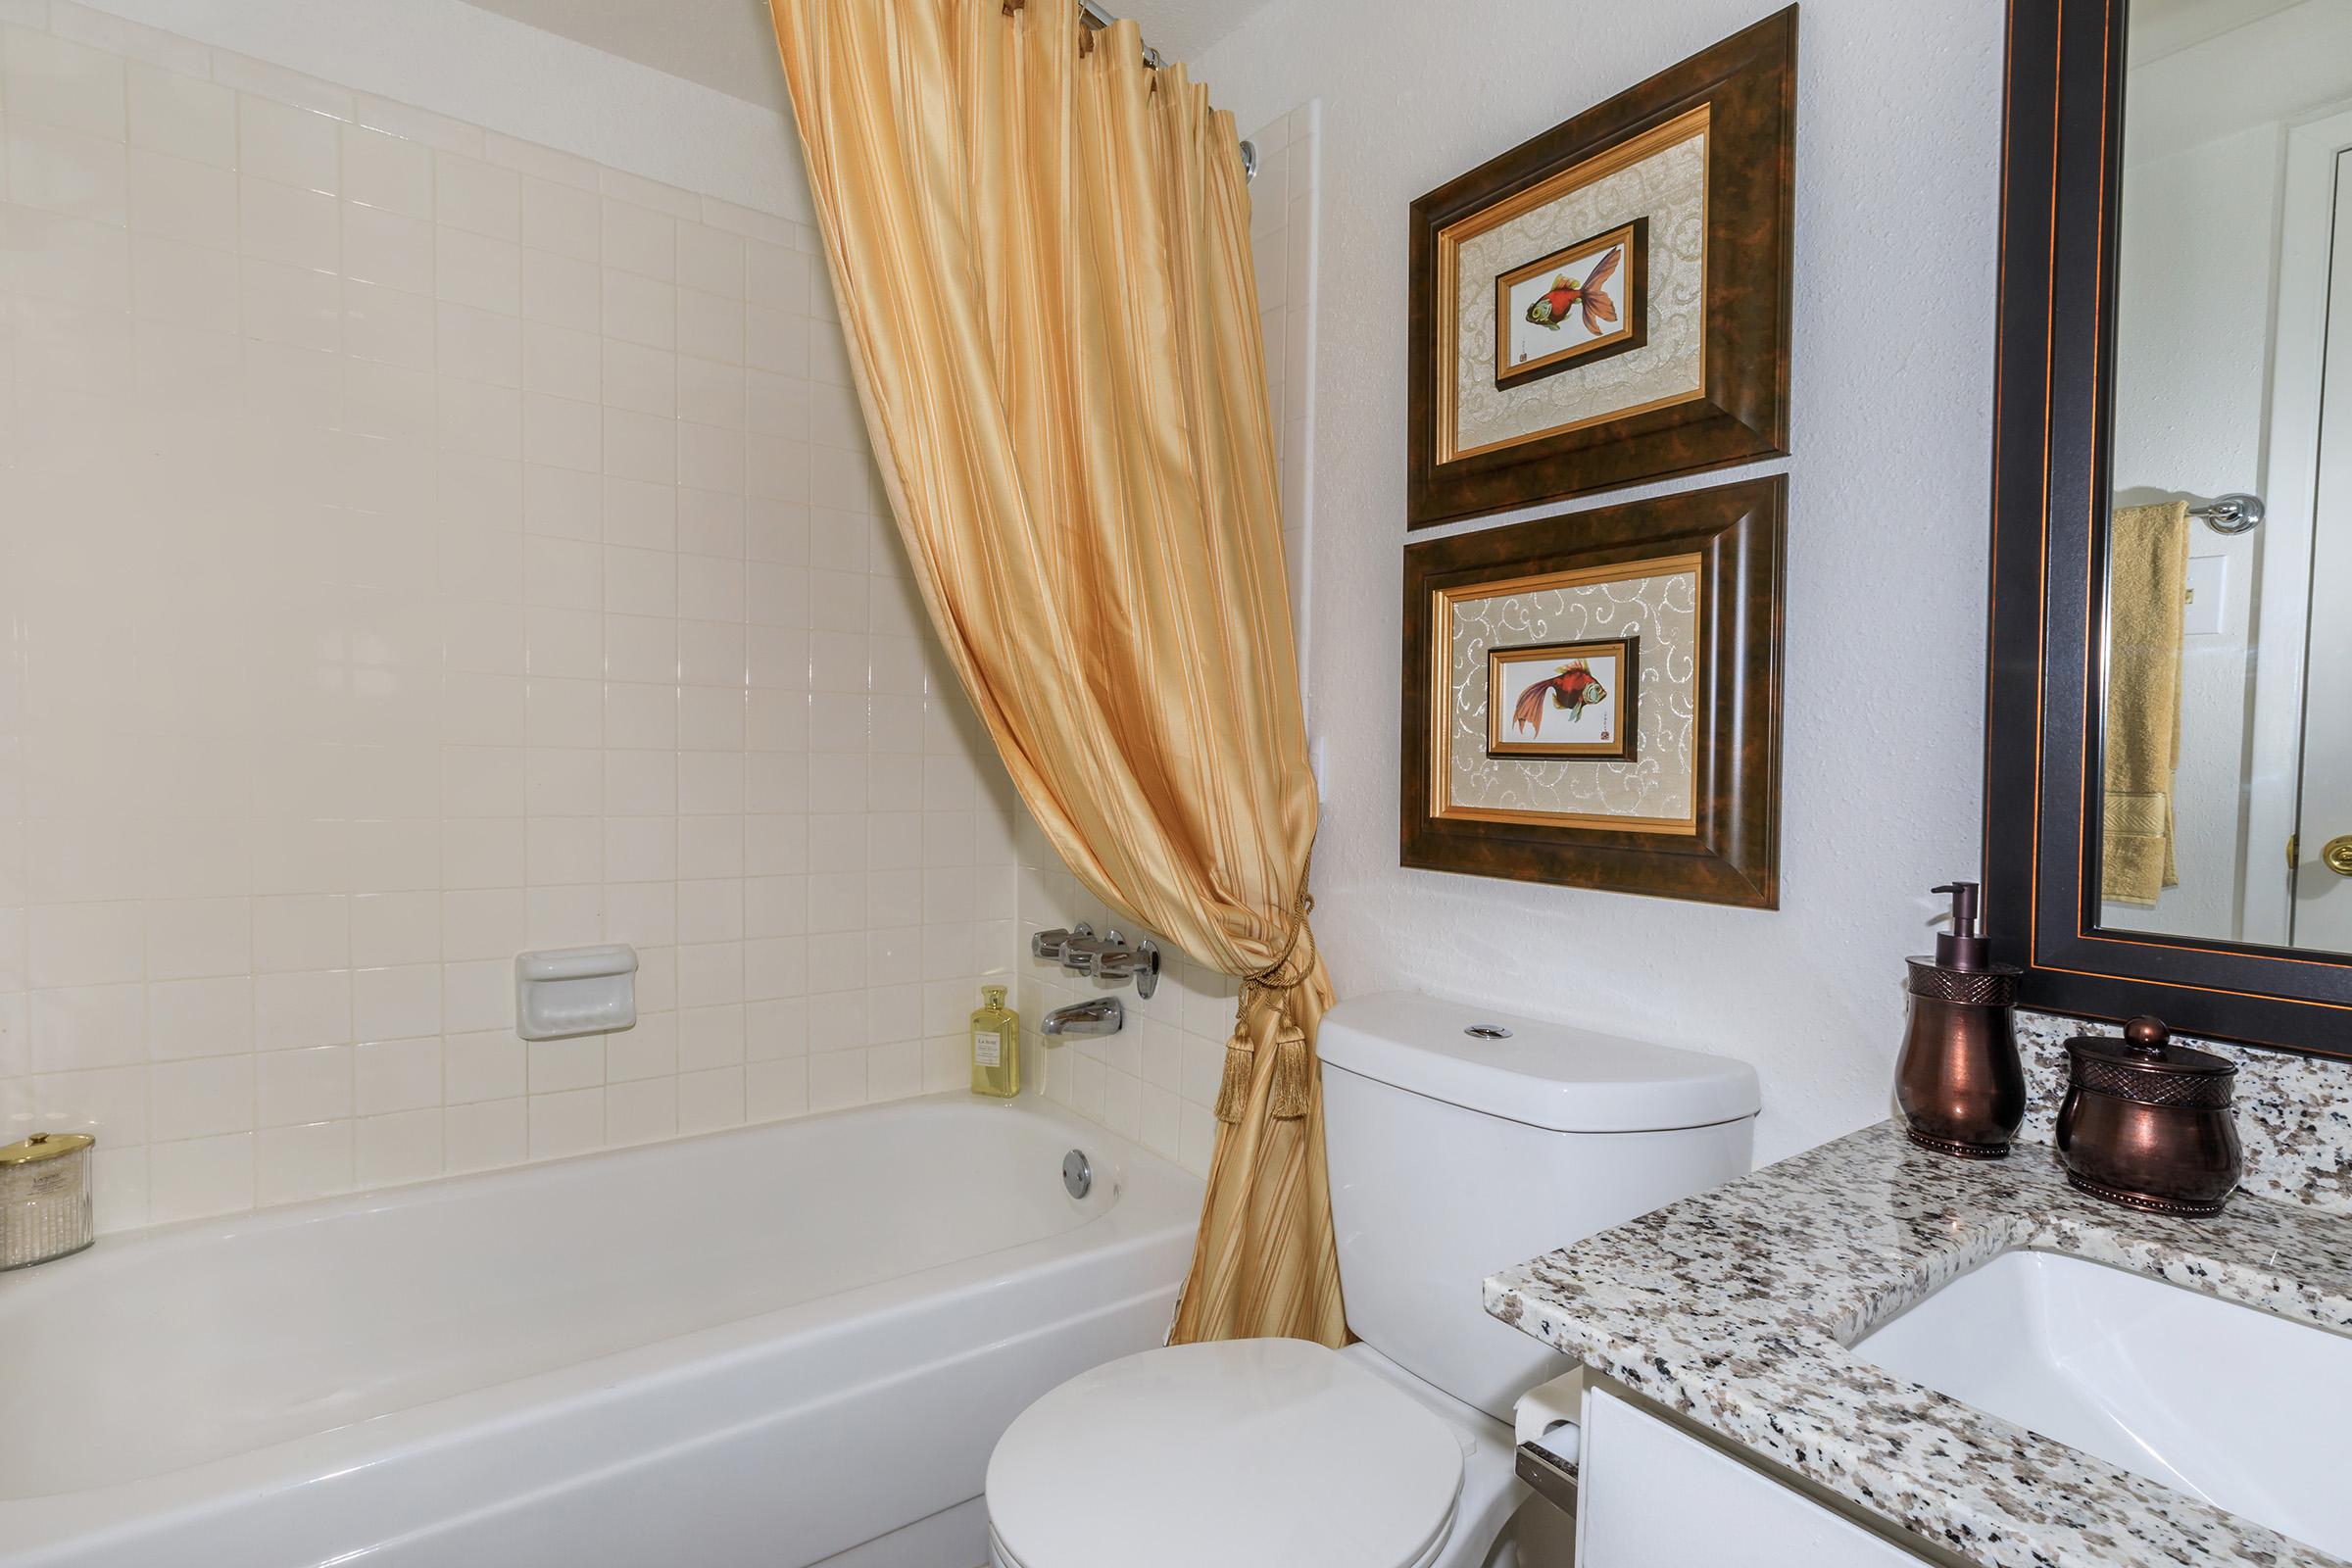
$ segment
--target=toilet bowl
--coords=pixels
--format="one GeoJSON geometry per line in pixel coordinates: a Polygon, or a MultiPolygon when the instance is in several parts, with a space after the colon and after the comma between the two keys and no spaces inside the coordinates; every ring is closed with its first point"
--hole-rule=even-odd
{"type": "Polygon", "coordinates": [[[1514,1525],[1529,1494],[1514,1476],[1509,1408],[1519,1394],[1566,1369],[1566,1361],[1482,1312],[1482,1276],[1744,1172],[1750,1156],[1756,1079],[1744,1064],[1406,994],[1354,999],[1332,1009],[1320,1028],[1327,1147],[1343,1291],[1358,1343],[1337,1351],[1300,1340],[1252,1340],[1162,1348],[1099,1366],[1047,1394],[1011,1424],[993,1452],[986,1483],[992,1563],[1004,1568],[1505,1568],[1518,1562],[1517,1533],[1557,1531],[1539,1501],[1514,1525]]]}

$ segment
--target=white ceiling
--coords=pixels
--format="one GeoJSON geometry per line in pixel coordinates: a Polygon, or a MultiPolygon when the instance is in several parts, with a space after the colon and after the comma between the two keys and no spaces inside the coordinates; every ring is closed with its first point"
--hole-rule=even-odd
{"type": "MultiPolygon", "coordinates": [[[[765,0],[466,0],[479,8],[783,113],[788,110],[765,0]]],[[[1134,14],[1148,41],[1170,60],[1189,60],[1229,31],[1266,0],[1099,0],[1100,8],[1110,15],[1134,14]]]]}
{"type": "Polygon", "coordinates": [[[1127,0],[1123,8],[1118,0],[1096,0],[1100,9],[1114,16],[1133,15],[1142,27],[1146,41],[1172,61],[1191,61],[1222,38],[1254,12],[1267,4],[1269,0],[1127,0]]]}

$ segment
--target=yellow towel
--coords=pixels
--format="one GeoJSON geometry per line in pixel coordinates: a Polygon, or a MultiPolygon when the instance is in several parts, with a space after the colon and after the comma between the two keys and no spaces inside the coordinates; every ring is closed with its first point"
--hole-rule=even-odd
{"type": "Polygon", "coordinates": [[[2189,526],[2184,501],[2117,510],[2111,527],[2108,594],[2109,649],[2104,737],[2103,898],[2143,906],[2155,905],[2162,888],[2179,885],[2174,854],[2173,782],[2180,756],[2181,673],[2189,526]]]}

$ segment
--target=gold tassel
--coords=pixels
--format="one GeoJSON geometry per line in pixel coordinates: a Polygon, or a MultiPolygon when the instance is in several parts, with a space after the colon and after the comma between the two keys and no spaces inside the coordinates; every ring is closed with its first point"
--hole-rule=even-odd
{"type": "Polygon", "coordinates": [[[1238,1123],[1242,1120],[1250,1091],[1254,1054],[1246,1035],[1238,1031],[1228,1044],[1220,1087],[1215,1105],[1215,1116],[1221,1123],[1238,1123]]]}
{"type": "Polygon", "coordinates": [[[1279,1120],[1294,1120],[1305,1117],[1309,1104],[1309,1076],[1307,1043],[1303,1032],[1294,1024],[1286,1023],[1278,1036],[1269,1110],[1270,1117],[1279,1120]]]}

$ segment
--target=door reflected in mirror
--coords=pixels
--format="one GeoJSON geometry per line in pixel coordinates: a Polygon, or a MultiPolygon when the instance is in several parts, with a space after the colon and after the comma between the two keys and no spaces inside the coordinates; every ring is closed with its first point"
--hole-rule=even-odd
{"type": "Polygon", "coordinates": [[[2129,16],[2117,268],[2103,710],[2099,923],[2106,927],[2352,955],[2352,0],[2132,0],[2129,16]]]}

